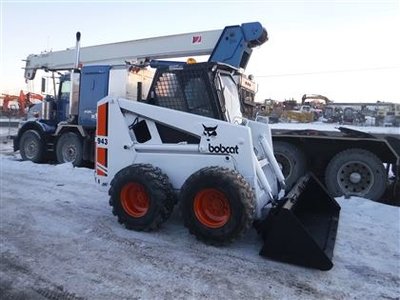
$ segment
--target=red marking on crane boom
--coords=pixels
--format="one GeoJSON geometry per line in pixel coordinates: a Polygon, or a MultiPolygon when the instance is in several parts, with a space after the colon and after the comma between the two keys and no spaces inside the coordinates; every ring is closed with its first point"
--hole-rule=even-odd
{"type": "Polygon", "coordinates": [[[200,35],[196,36],[193,36],[192,39],[192,44],[200,44],[202,41],[202,36],[200,35]]]}

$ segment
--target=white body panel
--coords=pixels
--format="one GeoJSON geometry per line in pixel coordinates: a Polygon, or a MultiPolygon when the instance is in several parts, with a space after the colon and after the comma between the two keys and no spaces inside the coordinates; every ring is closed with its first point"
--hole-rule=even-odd
{"type": "MultiPolygon", "coordinates": [[[[249,121],[248,126],[239,125],[188,113],[119,98],[113,98],[109,96],[100,101],[98,106],[108,106],[107,136],[97,136],[97,147],[106,149],[108,158],[107,166],[101,166],[97,163],[96,168],[100,167],[102,172],[97,172],[96,181],[103,185],[108,185],[117,172],[130,165],[140,163],[148,163],[160,168],[169,178],[174,188],[178,191],[189,176],[200,169],[209,166],[219,166],[233,169],[239,172],[253,188],[257,199],[256,216],[257,220],[263,216],[263,210],[272,199],[277,199],[280,192],[277,182],[283,175],[276,176],[273,164],[271,160],[276,162],[272,153],[266,154],[261,142],[272,143],[268,125],[249,121]],[[172,144],[163,143],[156,126],[156,123],[184,132],[199,140],[199,144],[188,144],[185,140],[172,144]],[[151,136],[140,143],[131,127],[141,122],[147,129],[151,136]],[[213,135],[207,133],[205,127],[215,128],[213,135]],[[257,148],[257,157],[253,150],[257,148]]],[[[99,116],[100,121],[105,116],[99,116]]]]}

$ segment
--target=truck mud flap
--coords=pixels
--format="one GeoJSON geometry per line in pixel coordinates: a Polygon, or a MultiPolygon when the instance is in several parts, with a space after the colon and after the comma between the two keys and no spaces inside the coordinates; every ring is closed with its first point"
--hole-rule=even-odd
{"type": "Polygon", "coordinates": [[[266,219],[258,227],[264,241],[264,245],[259,254],[276,260],[318,269],[323,270],[330,270],[333,266],[332,260],[338,225],[340,206],[328,193],[319,181],[310,173],[300,179],[284,199],[282,199],[276,207],[272,208],[266,219]]]}

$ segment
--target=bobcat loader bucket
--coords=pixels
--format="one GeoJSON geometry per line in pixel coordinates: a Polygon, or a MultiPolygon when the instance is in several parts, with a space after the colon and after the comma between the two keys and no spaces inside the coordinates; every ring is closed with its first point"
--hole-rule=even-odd
{"type": "Polygon", "coordinates": [[[332,259],[334,246],[336,238],[339,217],[340,207],[336,201],[330,196],[320,182],[310,173],[302,177],[287,195],[276,207],[272,208],[268,216],[260,225],[259,229],[264,241],[264,245],[259,254],[276,260],[318,269],[323,270],[330,270],[333,266],[332,259]]]}

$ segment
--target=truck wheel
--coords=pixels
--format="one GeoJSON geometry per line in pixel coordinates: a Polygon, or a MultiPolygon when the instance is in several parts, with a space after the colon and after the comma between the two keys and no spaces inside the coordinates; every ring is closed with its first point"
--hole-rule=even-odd
{"type": "Polygon", "coordinates": [[[60,163],[67,163],[69,162],[78,167],[82,166],[83,162],[83,147],[81,138],[77,134],[72,132],[68,132],[61,135],[57,142],[56,149],[57,161],[60,163]]]}
{"type": "Polygon", "coordinates": [[[190,176],[183,185],[180,196],[180,207],[185,226],[189,229],[190,233],[194,235],[200,240],[207,243],[218,245],[230,243],[244,233],[253,223],[255,208],[255,198],[251,187],[240,174],[233,170],[214,166],[201,169],[190,176]]]}
{"type": "Polygon", "coordinates": [[[273,148],[275,157],[278,163],[281,167],[282,172],[285,178],[286,186],[286,191],[289,191],[301,176],[305,174],[306,170],[306,158],[303,152],[299,148],[292,144],[287,142],[278,141],[273,143],[273,148]]]}
{"type": "Polygon", "coordinates": [[[150,231],[156,229],[169,218],[176,203],[176,198],[168,178],[160,169],[148,164],[136,164],[125,168],[118,172],[111,182],[111,186],[109,191],[110,199],[110,204],[113,208],[113,214],[117,216],[120,223],[125,224],[126,228],[139,231],[150,231]]]}
{"type": "Polygon", "coordinates": [[[33,130],[28,130],[22,134],[20,141],[19,147],[21,156],[23,160],[29,160],[33,162],[38,163],[42,162],[44,158],[44,143],[41,137],[37,131],[33,130]]]}
{"type": "Polygon", "coordinates": [[[387,177],[383,163],[375,154],[363,149],[349,149],[336,154],[331,160],[326,168],[325,177],[325,181],[328,191],[335,197],[345,195],[351,195],[358,196],[374,200],[379,200],[386,190],[387,177]]]}

